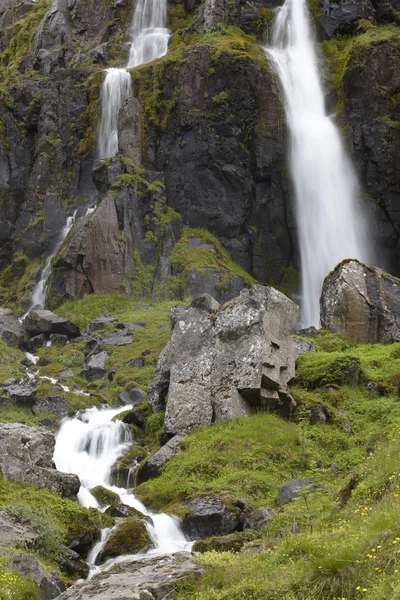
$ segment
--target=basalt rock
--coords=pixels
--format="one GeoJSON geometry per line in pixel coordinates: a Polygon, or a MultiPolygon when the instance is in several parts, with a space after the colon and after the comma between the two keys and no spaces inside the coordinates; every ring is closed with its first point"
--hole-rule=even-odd
{"type": "Polygon", "coordinates": [[[363,343],[385,343],[400,340],[400,281],[388,275],[379,269],[367,267],[352,259],[339,264],[335,269],[324,281],[321,299],[321,322],[322,326],[363,343]]]}
{"type": "Polygon", "coordinates": [[[241,518],[241,512],[239,508],[234,506],[226,506],[218,496],[207,496],[192,499],[184,502],[189,511],[183,517],[181,526],[185,534],[191,539],[205,539],[216,535],[220,536],[228,534],[236,530],[240,527],[241,518]]]}
{"type": "Polygon", "coordinates": [[[80,487],[80,483],[77,476],[56,471],[53,466],[53,457],[55,442],[54,436],[48,431],[42,428],[33,428],[20,424],[4,424],[0,426],[0,473],[3,478],[14,483],[27,482],[40,488],[48,488],[66,497],[75,499],[80,487]]]}
{"type": "Polygon", "coordinates": [[[66,335],[68,338],[72,339],[80,336],[80,330],[76,325],[63,318],[56,315],[48,310],[31,310],[26,317],[24,321],[24,328],[30,337],[37,336],[43,334],[47,335],[56,334],[66,335]]]}
{"type": "Polygon", "coordinates": [[[165,432],[170,435],[186,433],[190,429],[248,414],[255,408],[269,407],[287,416],[295,405],[288,387],[294,376],[295,347],[291,333],[298,320],[298,307],[277,290],[254,284],[249,290],[242,291],[239,297],[218,308],[217,303],[208,296],[195,300],[191,307],[174,309],[171,313],[172,332],[170,341],[161,354],[157,365],[156,374],[150,383],[148,393],[149,402],[155,411],[166,409],[165,422],[165,432]]]}

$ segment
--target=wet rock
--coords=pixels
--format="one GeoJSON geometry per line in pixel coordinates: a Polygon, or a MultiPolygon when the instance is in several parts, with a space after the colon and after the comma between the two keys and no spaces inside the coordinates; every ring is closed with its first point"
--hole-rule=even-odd
{"type": "Polygon", "coordinates": [[[250,513],[249,515],[245,517],[243,525],[243,530],[248,530],[261,531],[277,514],[275,510],[270,508],[260,508],[250,513]]]}
{"type": "Polygon", "coordinates": [[[324,490],[323,486],[314,483],[316,479],[312,478],[301,478],[303,479],[292,480],[286,483],[281,487],[279,492],[274,501],[281,506],[287,504],[293,500],[304,494],[308,495],[309,494],[315,492],[320,489],[324,490]]]}
{"type": "Polygon", "coordinates": [[[98,331],[105,329],[106,326],[116,321],[116,320],[117,319],[109,317],[103,316],[96,319],[90,323],[87,327],[87,333],[90,335],[98,331]]]}
{"type": "Polygon", "coordinates": [[[321,298],[321,322],[322,326],[363,343],[386,343],[400,340],[400,281],[386,274],[382,270],[375,268],[368,268],[357,261],[352,260],[342,262],[328,276],[324,282],[321,298]]]}
{"type": "Polygon", "coordinates": [[[101,508],[106,506],[115,505],[120,503],[120,498],[118,494],[100,485],[99,485],[89,490],[98,502],[101,508]]]}
{"type": "Polygon", "coordinates": [[[184,437],[176,435],[172,438],[163,446],[143,463],[140,466],[136,474],[137,484],[143,483],[149,479],[158,477],[161,473],[164,466],[169,459],[181,452],[181,443],[184,437]]]}
{"type": "Polygon", "coordinates": [[[17,318],[14,314],[11,309],[5,308],[0,308],[0,339],[4,341],[8,346],[14,347],[18,347],[21,343],[23,338],[23,334],[21,326],[17,318]]]}
{"type": "Polygon", "coordinates": [[[139,388],[128,388],[119,393],[118,397],[122,405],[132,405],[134,406],[143,402],[145,393],[139,388]]]}
{"type": "Polygon", "coordinates": [[[288,387],[294,376],[295,348],[291,333],[298,319],[298,307],[277,290],[254,284],[249,290],[243,290],[239,297],[225,304],[218,311],[218,305],[208,296],[198,299],[188,308],[179,307],[171,311],[172,331],[170,341],[160,355],[155,376],[149,384],[148,399],[154,411],[166,409],[165,430],[168,435],[183,434],[193,428],[250,414],[254,408],[266,408],[277,410],[283,415],[288,415],[295,404],[288,387]]]}
{"type": "Polygon", "coordinates": [[[131,600],[161,600],[167,596],[188,578],[192,581],[202,574],[203,568],[193,563],[190,553],[179,552],[172,555],[159,557],[147,557],[128,564],[117,564],[88,581],[82,582],[74,585],[60,596],[58,600],[97,600],[101,593],[101,600],[114,600],[116,592],[116,580],[118,584],[118,592],[120,599],[125,597],[131,600]]]}
{"type": "Polygon", "coordinates": [[[315,344],[309,343],[304,340],[300,340],[296,338],[295,337],[296,357],[309,352],[315,352],[316,348],[315,344]]]}
{"type": "Polygon", "coordinates": [[[114,485],[127,488],[135,486],[136,478],[136,471],[138,464],[149,454],[141,446],[134,444],[130,449],[115,462],[111,469],[110,480],[114,485]]]}
{"type": "Polygon", "coordinates": [[[105,362],[109,355],[103,351],[90,357],[89,361],[87,362],[85,370],[83,372],[85,376],[89,381],[93,381],[104,377],[106,373],[105,362]]]}
{"type": "Polygon", "coordinates": [[[183,516],[181,527],[185,534],[192,539],[205,539],[216,535],[220,536],[228,534],[236,530],[239,526],[241,513],[240,509],[234,506],[228,508],[221,500],[219,496],[206,496],[204,497],[195,498],[184,502],[188,509],[188,513],[183,516]]]}
{"type": "Polygon", "coordinates": [[[51,333],[65,335],[70,339],[80,336],[80,331],[77,326],[63,318],[56,315],[48,310],[31,310],[28,314],[24,321],[24,328],[30,337],[36,336],[41,334],[50,335],[51,333]]]}
{"type": "Polygon", "coordinates": [[[127,505],[121,503],[119,504],[115,504],[108,507],[105,512],[113,517],[126,518],[130,517],[131,518],[135,517],[141,519],[145,518],[145,515],[136,509],[127,505]]]}
{"type": "Polygon", "coordinates": [[[329,39],[335,35],[340,34],[351,34],[356,30],[357,24],[360,19],[367,19],[374,16],[375,12],[373,4],[370,0],[348,0],[338,3],[331,0],[324,0],[321,2],[322,8],[322,14],[319,20],[321,27],[326,38],[329,39]]]}
{"type": "Polygon", "coordinates": [[[66,497],[75,499],[80,487],[79,478],[75,475],[67,474],[57,471],[53,467],[53,457],[55,442],[54,436],[47,429],[30,427],[17,423],[5,424],[0,426],[0,471],[4,479],[15,483],[26,482],[41,488],[48,488],[66,497]]]}
{"type": "Polygon", "coordinates": [[[111,535],[106,543],[102,552],[102,561],[118,556],[126,554],[136,554],[151,547],[152,543],[144,521],[137,518],[127,518],[111,535]]]}
{"type": "Polygon", "coordinates": [[[78,576],[82,578],[86,579],[89,573],[89,567],[87,563],[82,559],[78,553],[69,548],[65,546],[59,546],[55,555],[55,560],[62,570],[68,574],[74,576],[78,576]]]}
{"type": "Polygon", "coordinates": [[[22,553],[18,553],[13,555],[11,559],[6,563],[7,568],[17,571],[27,578],[36,582],[39,588],[40,596],[41,600],[51,600],[61,594],[65,589],[65,585],[56,573],[45,570],[36,557],[30,554],[22,553]]]}
{"type": "Polygon", "coordinates": [[[125,415],[122,420],[124,423],[129,424],[135,425],[141,429],[145,424],[147,416],[147,413],[144,408],[138,406],[131,410],[125,415]]]}

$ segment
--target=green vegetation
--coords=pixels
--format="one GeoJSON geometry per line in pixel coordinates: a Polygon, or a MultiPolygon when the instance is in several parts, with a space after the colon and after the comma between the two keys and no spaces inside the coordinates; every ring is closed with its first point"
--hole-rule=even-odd
{"type": "Polygon", "coordinates": [[[150,538],[145,525],[144,521],[137,518],[128,518],[111,535],[106,544],[103,551],[103,560],[121,555],[137,553],[145,548],[150,544],[150,538]]]}
{"type": "Polygon", "coordinates": [[[210,268],[222,271],[222,276],[219,286],[221,292],[228,288],[229,276],[239,276],[247,285],[251,285],[255,280],[229,257],[228,253],[224,250],[216,237],[212,234],[203,229],[193,229],[183,226],[181,237],[172,250],[168,261],[176,274],[168,278],[165,288],[175,295],[179,295],[183,299],[186,295],[186,289],[189,282],[190,274],[194,271],[202,273],[204,268],[210,268]],[[190,248],[189,243],[191,238],[198,238],[202,245],[213,246],[208,248],[190,248]]]}
{"type": "Polygon", "coordinates": [[[87,90],[89,102],[84,116],[85,130],[81,134],[81,138],[77,150],[79,154],[86,155],[92,150],[96,143],[98,132],[98,126],[101,108],[100,103],[99,92],[105,75],[104,71],[97,71],[99,72],[92,73],[81,86],[87,90]]]}
{"type": "MultiPolygon", "coordinates": [[[[29,298],[39,267],[38,261],[32,261],[20,251],[16,251],[13,256],[13,262],[9,264],[6,268],[1,271],[0,276],[0,301],[4,307],[8,306],[14,309],[19,313],[23,313],[26,300],[29,298]]],[[[36,223],[32,222],[31,226],[42,226],[44,221],[36,221],[36,223]]]]}
{"type": "Polygon", "coordinates": [[[40,596],[38,587],[33,581],[26,578],[17,572],[11,571],[0,567],[0,600],[40,600],[40,596]]]}
{"type": "Polygon", "coordinates": [[[120,503],[120,499],[118,494],[100,485],[89,490],[99,503],[101,507],[103,507],[120,503]]]}

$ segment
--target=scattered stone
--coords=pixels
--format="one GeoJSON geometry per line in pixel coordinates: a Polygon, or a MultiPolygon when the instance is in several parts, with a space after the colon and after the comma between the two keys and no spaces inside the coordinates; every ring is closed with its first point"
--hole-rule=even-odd
{"type": "Polygon", "coordinates": [[[309,421],[311,425],[314,425],[318,423],[321,424],[326,424],[329,420],[329,415],[328,411],[324,406],[318,405],[314,406],[311,410],[310,417],[309,421]]]}
{"type": "Polygon", "coordinates": [[[278,410],[283,416],[288,416],[295,404],[288,387],[294,377],[295,347],[291,333],[298,320],[298,307],[276,289],[255,284],[249,289],[243,290],[240,295],[220,308],[213,298],[207,295],[197,298],[189,308],[179,307],[171,311],[172,334],[169,342],[160,355],[155,376],[150,383],[148,391],[149,402],[155,412],[166,409],[165,430],[168,435],[183,434],[194,428],[250,414],[254,408],[265,408],[278,410]]]}
{"type": "MultiPolygon", "coordinates": [[[[43,397],[36,399],[35,404],[32,411],[36,414],[41,415],[44,413],[49,413],[57,416],[61,420],[69,415],[69,411],[68,406],[64,397],[56,395],[56,396],[43,397]]],[[[53,426],[55,424],[53,420],[53,426]]]]}
{"type": "Polygon", "coordinates": [[[140,357],[139,358],[135,358],[130,361],[126,364],[127,367],[136,368],[143,368],[144,366],[144,359],[140,357]]]}
{"type": "Polygon", "coordinates": [[[296,350],[296,357],[309,352],[315,352],[316,348],[315,344],[309,343],[304,340],[301,340],[296,338],[294,339],[296,350]]]}
{"type": "Polygon", "coordinates": [[[100,485],[99,485],[89,490],[99,504],[101,508],[107,506],[116,505],[120,503],[120,498],[118,494],[100,485]]]}
{"type": "Polygon", "coordinates": [[[34,405],[36,396],[37,388],[37,384],[33,381],[28,381],[30,382],[7,386],[7,391],[12,399],[18,404],[20,405],[32,407],[34,405]]]}
{"type": "Polygon", "coordinates": [[[89,360],[86,365],[86,368],[83,372],[84,376],[90,381],[92,381],[103,378],[106,373],[105,364],[108,354],[104,351],[103,351],[91,356],[89,360]]]}
{"type": "Polygon", "coordinates": [[[323,327],[362,343],[386,343],[400,340],[400,280],[386,274],[380,269],[373,267],[367,267],[355,260],[341,262],[327,277],[324,282],[321,298],[321,323],[323,327]]]}
{"type": "Polygon", "coordinates": [[[12,310],[8,308],[0,308],[0,339],[5,342],[7,346],[14,347],[18,347],[21,343],[23,338],[23,334],[21,326],[17,318],[14,314],[12,310]]]}
{"type": "Polygon", "coordinates": [[[102,561],[122,555],[127,554],[136,554],[149,549],[152,545],[151,539],[147,531],[146,526],[144,521],[137,518],[127,518],[111,535],[107,541],[102,552],[102,561]]]}
{"type": "Polygon", "coordinates": [[[87,333],[90,335],[97,331],[103,330],[108,325],[116,321],[116,319],[114,318],[104,316],[96,319],[90,323],[87,327],[87,333]]]}
{"type": "Polygon", "coordinates": [[[324,490],[325,488],[319,484],[315,484],[315,478],[301,478],[303,479],[292,480],[286,483],[281,487],[279,492],[275,500],[276,503],[282,506],[290,502],[295,499],[304,494],[308,495],[309,494],[315,492],[320,489],[320,490],[324,490]]]}
{"type": "Polygon", "coordinates": [[[141,464],[136,473],[137,484],[143,483],[149,479],[155,478],[161,475],[162,470],[167,461],[174,456],[181,453],[181,443],[184,438],[185,437],[176,435],[168,441],[168,442],[141,464]]]}
{"type": "Polygon", "coordinates": [[[61,473],[53,468],[53,457],[55,442],[54,436],[47,429],[31,427],[16,423],[0,425],[0,471],[4,479],[16,483],[27,482],[39,488],[48,488],[66,497],[75,499],[80,487],[79,479],[76,475],[61,473]]]}
{"type": "Polygon", "coordinates": [[[31,310],[26,317],[24,321],[24,328],[30,337],[36,336],[42,334],[48,335],[52,334],[59,334],[66,335],[68,339],[80,337],[80,331],[77,326],[63,318],[56,315],[48,310],[31,310]]]}
{"type": "Polygon", "coordinates": [[[191,539],[205,539],[216,535],[221,536],[231,533],[237,529],[240,523],[240,519],[241,513],[240,509],[234,506],[227,507],[221,500],[220,496],[203,496],[205,497],[194,498],[183,503],[188,508],[188,512],[183,517],[181,526],[184,533],[191,539]]]}
{"type": "Polygon", "coordinates": [[[34,336],[23,343],[25,347],[28,352],[34,352],[39,348],[45,346],[48,340],[46,335],[42,334],[34,336]]]}
{"type": "Polygon", "coordinates": [[[122,405],[132,405],[134,406],[143,402],[145,394],[140,388],[128,388],[119,393],[118,397],[122,405]]]}
{"type": "Polygon", "coordinates": [[[181,552],[166,556],[156,556],[146,557],[133,562],[116,564],[110,568],[98,574],[90,580],[75,584],[60,596],[58,600],[100,600],[116,600],[116,598],[134,600],[162,600],[170,597],[172,591],[176,589],[177,585],[188,579],[192,581],[203,573],[204,568],[193,563],[190,553],[181,552]]]}
{"type": "Polygon", "coordinates": [[[92,356],[101,352],[101,348],[99,343],[98,340],[94,339],[90,339],[87,343],[85,347],[83,352],[86,358],[88,359],[92,356]]]}
{"type": "Polygon", "coordinates": [[[17,378],[6,378],[8,379],[4,380],[2,387],[7,387],[16,385],[19,383],[19,379],[17,378]]]}
{"type": "Polygon", "coordinates": [[[122,322],[124,323],[119,323],[117,326],[118,329],[124,329],[128,331],[134,331],[139,330],[145,327],[145,323],[139,322],[122,322]]]}
{"type": "Polygon", "coordinates": [[[125,332],[116,332],[109,335],[99,338],[99,343],[103,346],[112,346],[117,347],[132,344],[133,342],[133,336],[128,334],[127,336],[125,332]]]}
{"type": "Polygon", "coordinates": [[[62,379],[66,378],[71,377],[74,375],[72,370],[69,368],[65,368],[67,369],[63,369],[59,374],[59,378],[62,379]]]}
{"type": "Polygon", "coordinates": [[[22,553],[18,553],[13,555],[6,565],[7,568],[17,571],[27,578],[36,582],[39,588],[40,596],[41,600],[51,600],[61,594],[65,589],[65,585],[56,573],[47,571],[43,568],[37,558],[30,554],[22,553]]]}
{"type": "Polygon", "coordinates": [[[275,510],[270,508],[261,508],[254,511],[249,515],[244,518],[243,528],[245,531],[248,530],[261,531],[277,514],[275,510]]]}

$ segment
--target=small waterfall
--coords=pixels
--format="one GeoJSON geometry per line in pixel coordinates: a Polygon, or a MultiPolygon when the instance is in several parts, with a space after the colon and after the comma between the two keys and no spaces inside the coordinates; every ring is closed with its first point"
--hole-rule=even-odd
{"type": "MultiPolygon", "coordinates": [[[[135,508],[152,519],[146,525],[155,547],[150,553],[167,554],[191,548],[191,543],[187,541],[180,529],[176,518],[163,514],[156,515],[149,512],[141,502],[137,500],[131,490],[111,485],[110,480],[111,467],[120,456],[125,453],[133,441],[129,427],[120,421],[112,421],[113,417],[129,408],[129,405],[116,409],[105,408],[101,409],[94,407],[72,418],[64,420],[56,437],[56,442],[54,454],[54,461],[58,470],[65,472],[77,474],[82,482],[78,497],[80,504],[85,507],[98,507],[98,503],[89,490],[100,485],[119,494],[122,503],[135,508]]],[[[110,534],[112,529],[103,530],[101,541],[91,550],[88,560],[94,563],[110,534]]],[[[91,574],[99,569],[95,567],[91,574]]]]}
{"type": "Polygon", "coordinates": [[[167,0],[139,0],[136,6],[130,31],[131,39],[131,47],[127,67],[118,69],[114,68],[107,69],[106,76],[101,89],[100,96],[101,111],[98,141],[98,155],[100,159],[110,158],[116,155],[118,151],[118,114],[125,100],[132,95],[130,76],[126,69],[135,67],[161,57],[167,53],[170,31],[166,28],[167,12],[167,0]]]}
{"type": "Polygon", "coordinates": [[[284,94],[286,115],[291,141],[290,161],[291,173],[294,186],[302,271],[302,321],[304,325],[319,325],[319,299],[324,278],[337,263],[346,258],[355,258],[368,262],[366,231],[361,212],[358,208],[358,185],[350,160],[346,153],[337,128],[325,109],[324,96],[318,69],[318,63],[305,0],[287,0],[276,16],[273,32],[273,46],[265,49],[276,69],[284,94]]]}
{"type": "Polygon", "coordinates": [[[53,258],[74,224],[77,211],[76,209],[72,216],[68,217],[65,225],[60,234],[60,238],[53,252],[48,257],[46,260],[45,265],[42,271],[40,280],[35,286],[32,293],[28,309],[21,319],[23,321],[31,309],[37,306],[44,309],[47,285],[51,272],[51,263],[53,258]]]}

